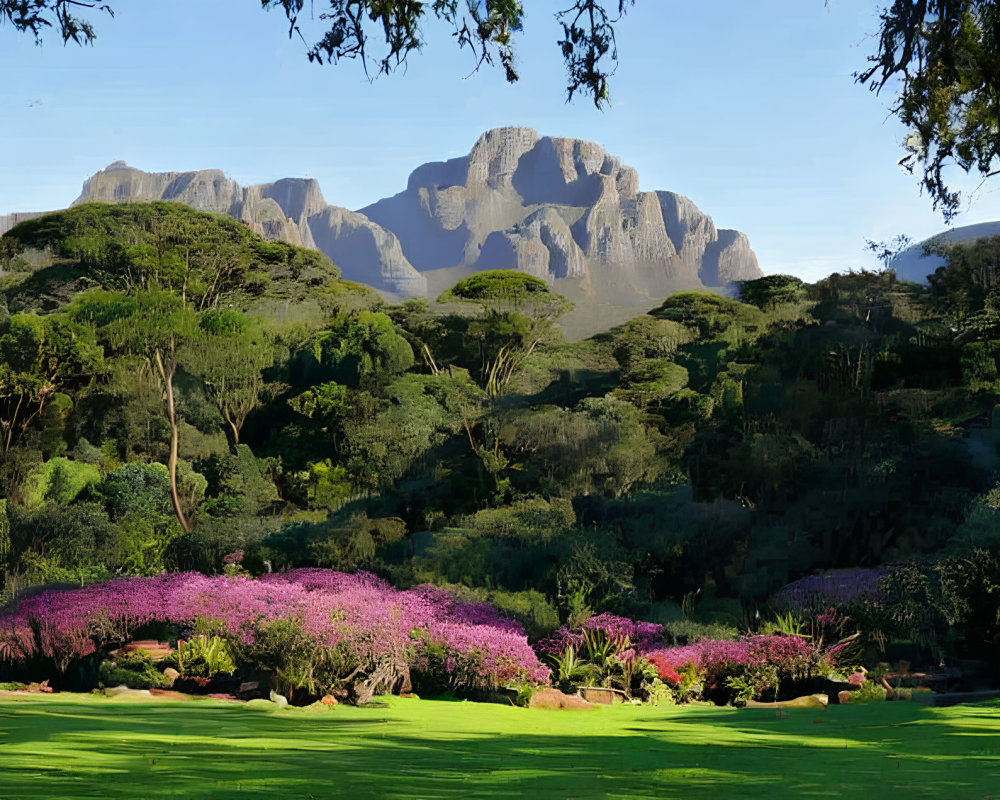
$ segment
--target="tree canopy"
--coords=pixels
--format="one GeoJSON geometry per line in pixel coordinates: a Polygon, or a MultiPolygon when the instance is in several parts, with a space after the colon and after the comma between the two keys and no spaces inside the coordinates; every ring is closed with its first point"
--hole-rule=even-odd
{"type": "MultiPolygon", "coordinates": [[[[366,76],[376,77],[404,67],[410,54],[424,47],[425,23],[430,18],[438,19],[453,29],[452,34],[461,49],[469,49],[477,59],[476,70],[484,64],[501,68],[511,84],[521,78],[516,67],[516,35],[523,32],[524,4],[518,0],[331,0],[317,4],[303,0],[259,0],[263,10],[281,9],[288,22],[288,37],[298,36],[307,47],[306,56],[314,64],[336,63],[343,59],[359,59],[366,76]],[[307,37],[318,36],[311,45],[307,37]]],[[[618,62],[614,26],[635,0],[566,0],[568,7],[555,13],[564,33],[558,43],[567,69],[567,100],[578,93],[588,95],[599,109],[610,101],[608,78],[614,74],[618,62]]],[[[39,43],[47,30],[57,31],[64,43],[92,44],[97,36],[93,20],[84,16],[87,10],[114,16],[113,4],[97,0],[0,0],[0,23],[11,23],[17,31],[31,33],[39,43]]]]}
{"type": "Polygon", "coordinates": [[[881,12],[877,53],[869,57],[869,67],[855,74],[856,81],[869,85],[874,92],[900,85],[892,111],[912,132],[903,143],[908,152],[899,163],[911,172],[922,170],[921,185],[948,221],[958,212],[961,200],[960,192],[950,189],[943,172],[950,163],[988,179],[1000,170],[1000,4],[995,0],[896,0],[881,12]]]}

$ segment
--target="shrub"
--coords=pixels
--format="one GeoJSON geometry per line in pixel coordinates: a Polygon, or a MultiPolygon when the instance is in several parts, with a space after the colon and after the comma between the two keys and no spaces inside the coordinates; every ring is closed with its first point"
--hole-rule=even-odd
{"type": "Polygon", "coordinates": [[[661,676],[679,677],[684,684],[683,672],[691,665],[699,672],[704,684],[704,696],[720,704],[764,697],[777,697],[783,685],[825,675],[830,669],[833,659],[832,650],[823,651],[815,647],[804,637],[780,636],[746,636],[737,641],[704,640],[693,645],[672,648],[647,654],[647,659],[654,665],[661,676]]]}
{"type": "Polygon", "coordinates": [[[180,573],[144,578],[119,579],[69,592],[45,592],[23,600],[15,609],[0,614],[0,657],[19,662],[36,655],[52,659],[63,672],[74,660],[129,640],[144,624],[166,622],[189,626],[197,622],[232,645],[236,662],[272,675],[278,683],[294,687],[339,686],[364,693],[405,687],[410,667],[420,659],[420,641],[410,636],[415,629],[424,632],[423,641],[440,643],[450,652],[445,667],[454,685],[496,687],[514,679],[547,680],[549,671],[539,663],[518,623],[501,616],[488,604],[455,602],[447,593],[428,585],[401,592],[366,572],[351,575],[314,568],[264,576],[260,579],[180,573]]]}
{"type": "Polygon", "coordinates": [[[178,640],[176,650],[163,661],[163,665],[175,668],[184,676],[210,678],[221,673],[233,674],[237,669],[231,647],[225,638],[217,636],[196,635],[186,641],[178,640]]]}
{"type": "Polygon", "coordinates": [[[103,661],[100,665],[98,672],[98,678],[101,685],[107,687],[124,685],[131,689],[167,688],[170,684],[170,680],[155,667],[148,652],[141,650],[120,653],[113,661],[103,661]]]}

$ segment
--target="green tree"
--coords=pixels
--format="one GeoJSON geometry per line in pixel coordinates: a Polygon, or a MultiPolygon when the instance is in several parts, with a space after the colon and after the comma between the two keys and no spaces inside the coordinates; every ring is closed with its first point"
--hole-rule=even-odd
{"type": "Polygon", "coordinates": [[[181,298],[163,291],[139,292],[132,297],[103,292],[87,293],[77,300],[72,311],[81,318],[105,322],[98,330],[98,336],[110,353],[132,362],[137,370],[159,389],[170,431],[170,440],[167,466],[170,478],[172,499],[176,517],[183,530],[188,533],[191,528],[183,509],[178,487],[179,422],[174,381],[179,366],[178,349],[197,339],[200,334],[196,312],[185,308],[181,298]]]}
{"type": "Polygon", "coordinates": [[[968,172],[976,172],[985,178],[995,175],[1000,167],[1000,4],[995,0],[895,0],[881,11],[877,52],[869,57],[869,66],[855,74],[855,79],[878,93],[886,87],[899,88],[892,110],[903,124],[913,129],[904,144],[908,153],[899,163],[912,172],[922,170],[921,185],[948,221],[959,211],[960,192],[949,189],[942,171],[951,163],[968,172]]]}
{"type": "Polygon", "coordinates": [[[468,333],[479,345],[481,365],[481,382],[491,398],[504,395],[514,375],[543,340],[553,332],[556,320],[572,308],[572,303],[552,291],[544,280],[513,270],[481,271],[460,281],[437,299],[442,303],[463,302],[477,305],[481,313],[469,324],[468,333]]]}
{"type": "Polygon", "coordinates": [[[16,314],[0,322],[0,433],[3,437],[2,452],[5,459],[13,445],[43,413],[47,404],[61,389],[87,382],[101,370],[103,359],[92,330],[79,324],[64,314],[37,315],[29,314],[16,314]]]}
{"type": "Polygon", "coordinates": [[[223,311],[209,310],[199,317],[197,335],[189,336],[180,349],[179,360],[186,372],[201,379],[209,396],[218,408],[227,425],[231,447],[235,449],[240,444],[240,432],[250,413],[263,404],[267,393],[267,385],[262,372],[273,365],[276,353],[274,337],[259,321],[249,318],[235,310],[228,309],[223,311]]]}
{"type": "Polygon", "coordinates": [[[395,328],[390,318],[382,312],[360,311],[341,318],[329,329],[318,334],[300,351],[293,367],[293,383],[314,384],[331,380],[353,387],[373,388],[384,385],[414,365],[414,356],[410,344],[395,328]]]}

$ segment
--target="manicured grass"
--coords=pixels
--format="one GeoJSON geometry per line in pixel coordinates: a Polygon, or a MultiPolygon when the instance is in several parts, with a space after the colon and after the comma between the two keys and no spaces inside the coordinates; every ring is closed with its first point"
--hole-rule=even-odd
{"type": "Polygon", "coordinates": [[[95,696],[53,695],[0,699],[0,798],[304,798],[401,798],[530,797],[559,798],[769,798],[802,797],[885,798],[1000,798],[1000,702],[935,710],[911,703],[832,707],[824,711],[790,710],[785,717],[764,709],[606,707],[591,711],[547,711],[468,703],[388,698],[383,708],[289,709],[273,713],[210,700],[185,702],[111,700],[95,696]]]}

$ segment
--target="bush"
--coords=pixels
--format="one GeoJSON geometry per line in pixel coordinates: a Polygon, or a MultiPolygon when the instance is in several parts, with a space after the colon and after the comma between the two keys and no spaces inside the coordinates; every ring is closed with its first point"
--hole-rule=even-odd
{"type": "Polygon", "coordinates": [[[823,651],[801,636],[746,636],[737,641],[704,640],[696,644],[662,650],[647,654],[647,658],[656,668],[662,680],[680,678],[681,688],[689,688],[701,679],[704,697],[719,704],[744,703],[750,699],[777,699],[784,688],[814,677],[823,677],[830,671],[834,656],[833,648],[823,651]],[[698,676],[691,674],[692,667],[698,676]]]}
{"type": "Polygon", "coordinates": [[[237,669],[231,648],[226,639],[216,636],[195,635],[186,641],[178,640],[177,647],[172,654],[163,661],[163,666],[169,666],[178,670],[183,676],[211,678],[219,674],[233,674],[237,669]]]}
{"type": "Polygon", "coordinates": [[[495,689],[512,680],[547,681],[549,673],[531,649],[520,625],[484,603],[458,603],[447,593],[428,585],[401,592],[366,572],[354,575],[315,569],[263,576],[259,579],[179,573],[111,581],[70,592],[48,592],[22,600],[16,608],[0,613],[0,657],[19,663],[37,656],[52,659],[60,670],[106,646],[129,641],[139,629],[154,623],[199,624],[199,631],[227,639],[237,665],[265,674],[286,690],[345,688],[360,703],[375,690],[392,691],[406,688],[409,670],[421,657],[421,641],[439,643],[449,651],[444,667],[453,686],[495,689]],[[415,629],[423,633],[415,639],[411,634],[415,629]]]}
{"type": "Polygon", "coordinates": [[[149,653],[142,650],[120,653],[114,660],[104,661],[99,665],[98,676],[100,686],[111,687],[124,685],[131,689],[167,688],[170,684],[170,680],[155,667],[149,653]]]}

